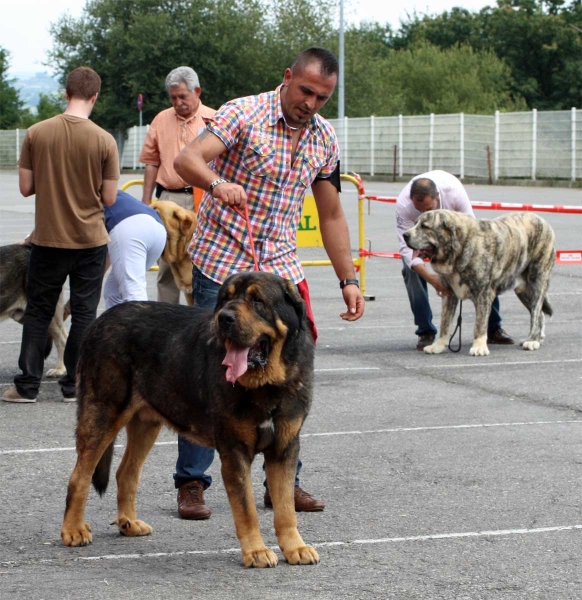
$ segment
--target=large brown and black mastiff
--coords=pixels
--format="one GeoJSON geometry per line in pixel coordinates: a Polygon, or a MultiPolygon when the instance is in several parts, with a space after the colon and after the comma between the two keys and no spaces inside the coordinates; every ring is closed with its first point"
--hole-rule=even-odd
{"type": "Polygon", "coordinates": [[[153,528],[137,518],[135,501],[142,466],[163,425],[167,425],[191,441],[219,450],[223,477],[246,567],[265,567],[277,565],[277,555],[266,547],[261,536],[250,476],[253,456],[263,452],[274,511],[274,524],[279,546],[289,564],[316,564],[319,559],[317,552],[303,541],[298,532],[294,504],[294,480],[299,450],[299,433],[311,405],[313,381],[313,342],[305,322],[305,306],[293,284],[268,273],[250,272],[232,276],[221,286],[215,311],[155,302],[130,302],[113,307],[98,318],[88,330],[82,347],[78,370],[77,463],[70,478],[61,535],[64,545],[81,546],[92,542],[91,528],[85,521],[84,513],[91,482],[101,495],[107,487],[115,437],[124,426],[127,432],[127,447],[117,472],[118,512],[115,522],[123,536],[149,535],[153,528]]]}

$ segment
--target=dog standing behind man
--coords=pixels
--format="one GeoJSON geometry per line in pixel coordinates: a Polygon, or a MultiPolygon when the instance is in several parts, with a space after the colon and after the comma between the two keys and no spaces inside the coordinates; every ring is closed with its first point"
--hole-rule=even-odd
{"type": "MultiPolygon", "coordinates": [[[[27,301],[27,282],[29,257],[31,248],[25,244],[11,244],[0,247],[0,320],[11,318],[21,324],[23,319],[27,301]]],[[[61,377],[67,372],[64,363],[64,353],[67,337],[67,331],[64,325],[64,298],[61,292],[54,316],[50,324],[45,351],[45,359],[50,354],[54,342],[58,353],[57,364],[54,368],[47,371],[47,377],[61,377]]]]}
{"type": "Polygon", "coordinates": [[[470,350],[471,355],[483,356],[489,354],[487,343],[487,325],[491,304],[496,295],[513,288],[518,298],[531,314],[530,334],[521,344],[525,350],[538,350],[544,337],[544,313],[551,316],[553,311],[547,296],[551,272],[555,261],[554,232],[546,221],[534,213],[512,213],[493,219],[476,219],[461,212],[439,209],[423,213],[412,228],[403,234],[407,245],[429,259],[432,267],[453,293],[444,295],[439,339],[423,349],[428,354],[441,353],[448,345],[450,324],[459,300],[471,299],[475,306],[476,314],[473,345],[470,350]]]}

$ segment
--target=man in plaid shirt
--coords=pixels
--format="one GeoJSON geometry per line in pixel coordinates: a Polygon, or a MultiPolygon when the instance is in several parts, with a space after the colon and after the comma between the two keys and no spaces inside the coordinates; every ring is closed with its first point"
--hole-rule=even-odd
{"type": "MultiPolygon", "coordinates": [[[[242,209],[247,205],[259,269],[275,273],[295,283],[307,305],[312,332],[316,336],[303,269],[296,252],[296,235],[305,194],[311,185],[318,210],[323,243],[337,275],[347,309],[340,317],[348,321],[358,320],[364,312],[364,300],[355,277],[348,228],[339,197],[340,185],[339,150],[336,136],[332,126],[317,113],[328,101],[336,87],[338,76],[338,59],[330,52],[320,48],[309,48],[298,55],[291,68],[286,69],[283,82],[275,91],[231,101],[222,106],[213,117],[206,119],[206,130],[187,146],[174,161],[175,171],[188,183],[206,190],[198,214],[198,224],[190,247],[193,263],[193,299],[197,306],[214,307],[220,285],[229,275],[254,268],[246,223],[232,208],[242,209]]],[[[214,451],[194,445],[181,439],[175,477],[178,494],[179,512],[183,518],[208,518],[211,510],[204,504],[203,491],[211,484],[211,477],[205,473],[214,458],[214,451]]],[[[301,466],[299,461],[295,486],[295,507],[298,512],[324,510],[325,504],[300,488],[298,476],[301,466]]],[[[271,507],[268,488],[265,493],[265,506],[271,507]]]]}

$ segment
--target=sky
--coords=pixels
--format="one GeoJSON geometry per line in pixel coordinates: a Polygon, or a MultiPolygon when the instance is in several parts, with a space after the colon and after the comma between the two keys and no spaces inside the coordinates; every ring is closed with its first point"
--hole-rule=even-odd
{"type": "MultiPolygon", "coordinates": [[[[10,73],[23,72],[52,71],[41,64],[47,60],[46,52],[52,47],[52,41],[49,32],[49,24],[57,21],[60,16],[68,12],[73,17],[81,16],[86,0],[0,0],[0,45],[10,52],[10,73]]],[[[358,23],[362,20],[370,20],[390,24],[393,28],[397,28],[401,19],[405,18],[407,12],[411,13],[415,10],[419,13],[438,14],[457,5],[476,12],[486,5],[495,5],[495,1],[477,0],[344,0],[344,23],[358,23]]]]}

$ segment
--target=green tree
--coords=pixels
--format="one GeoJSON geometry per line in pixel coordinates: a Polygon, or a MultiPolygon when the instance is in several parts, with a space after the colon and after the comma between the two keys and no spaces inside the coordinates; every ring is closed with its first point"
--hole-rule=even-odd
{"type": "Polygon", "coordinates": [[[66,102],[63,90],[49,95],[41,93],[39,98],[39,102],[37,106],[37,121],[42,121],[62,113],[66,107],[66,102]]]}
{"type": "Polygon", "coordinates": [[[484,7],[478,14],[458,7],[438,15],[414,15],[404,23],[392,40],[393,48],[407,48],[423,40],[444,49],[460,44],[467,44],[476,50],[491,50],[509,66],[512,76],[511,89],[515,96],[521,96],[526,100],[528,107],[549,110],[565,109],[580,105],[582,98],[582,13],[580,0],[498,0],[496,7],[484,7]]]}
{"type": "Polygon", "coordinates": [[[382,101],[377,114],[403,114],[416,115],[434,113],[441,114],[465,112],[475,114],[490,114],[496,110],[523,110],[527,107],[522,100],[513,98],[509,92],[511,77],[508,67],[490,51],[477,52],[468,46],[456,46],[443,50],[423,41],[409,49],[393,51],[381,67],[382,72],[376,92],[382,101]]]}
{"type": "Polygon", "coordinates": [[[24,106],[24,102],[20,99],[18,91],[14,86],[15,79],[8,77],[9,59],[9,52],[0,46],[0,129],[13,129],[22,126],[22,121],[30,116],[30,112],[24,106]]]}
{"type": "Polygon", "coordinates": [[[66,15],[50,26],[54,44],[48,58],[63,80],[68,72],[79,65],[91,66],[100,74],[104,84],[93,117],[100,125],[113,129],[124,129],[138,123],[136,100],[138,92],[144,95],[143,119],[147,124],[161,110],[169,105],[164,82],[169,71],[180,65],[188,65],[196,70],[200,78],[203,103],[217,108],[229,99],[271,89],[281,82],[284,70],[297,51],[308,45],[323,45],[333,32],[333,13],[324,11],[324,7],[335,6],[335,0],[297,0],[269,2],[261,0],[93,0],[88,2],[81,17],[76,19],[66,15]]]}

